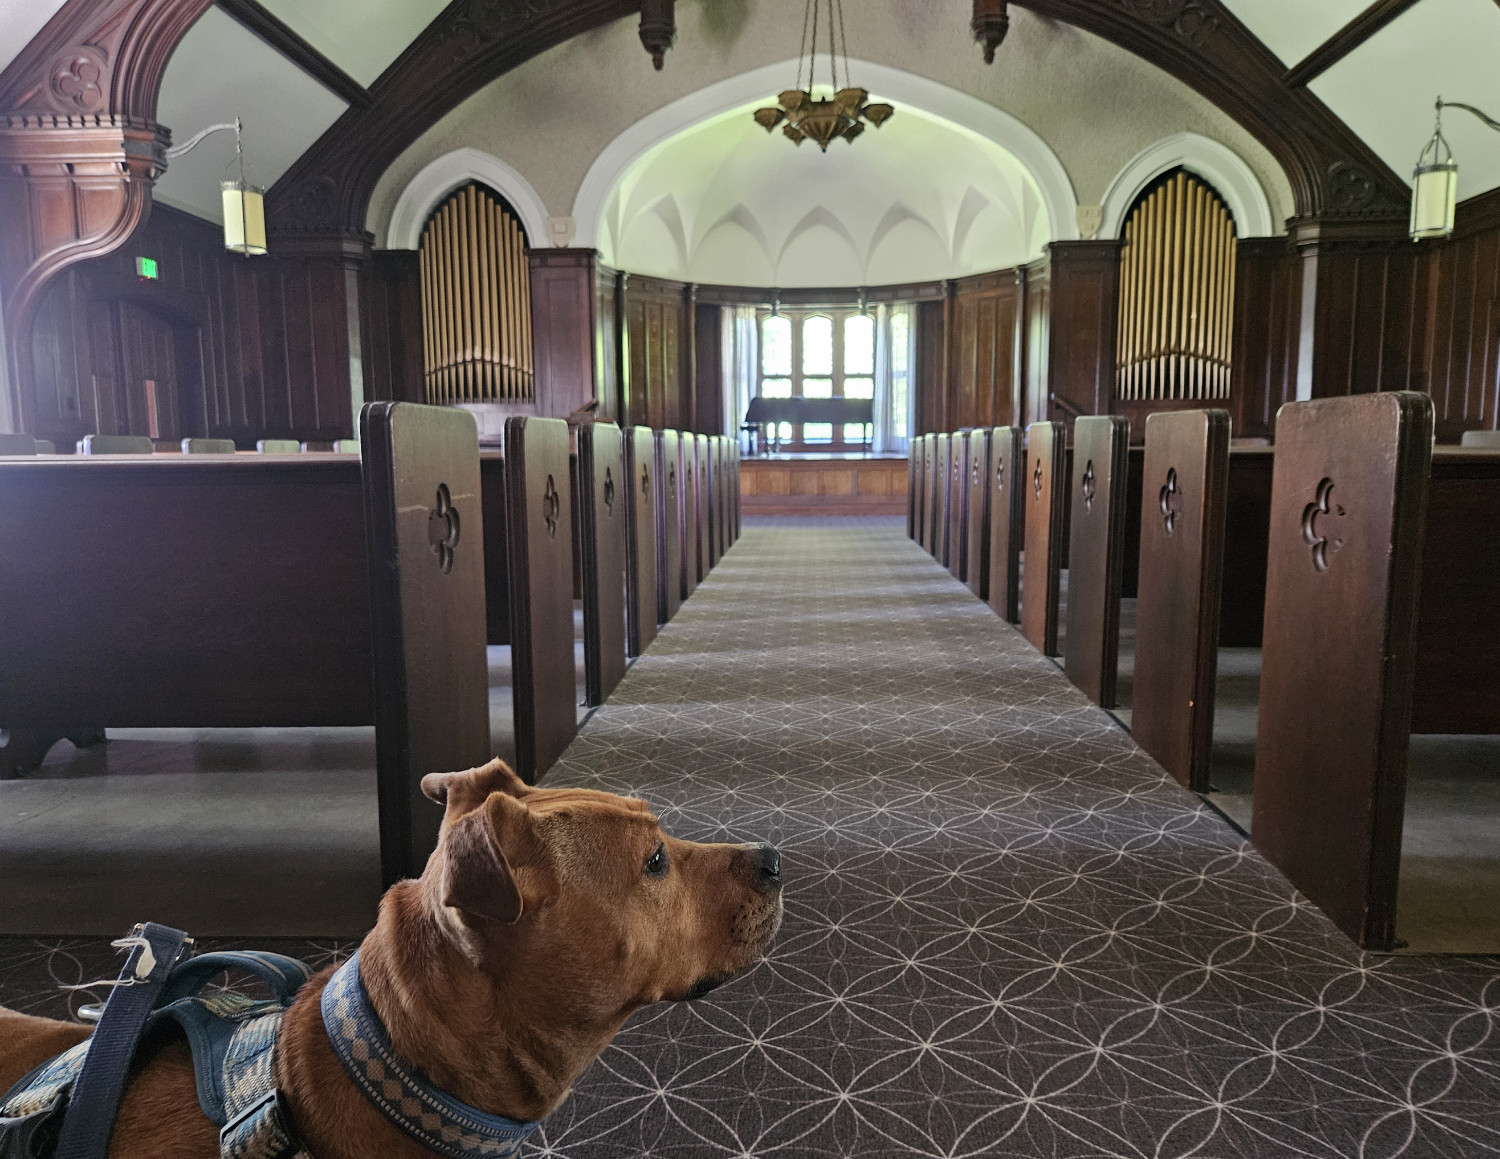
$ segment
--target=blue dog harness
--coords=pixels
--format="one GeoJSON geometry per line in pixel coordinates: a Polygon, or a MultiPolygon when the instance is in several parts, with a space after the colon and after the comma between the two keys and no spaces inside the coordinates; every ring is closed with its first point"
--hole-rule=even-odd
{"type": "MultiPolygon", "coordinates": [[[[305,964],[281,955],[259,952],[210,953],[140,971],[142,951],[134,952],[95,1035],[34,1069],[0,1099],[0,1159],[66,1159],[70,1134],[92,1136],[70,1150],[80,1157],[103,1159],[123,1088],[123,1076],[140,1038],[173,1021],[191,1045],[200,1108],[220,1129],[220,1159],[312,1159],[299,1140],[274,1083],[275,1046],[282,1019],[311,971],[305,964]],[[100,1033],[110,1028],[110,1006],[150,974],[158,993],[148,1016],[128,1043],[101,1040],[100,1033]],[[73,1101],[87,1084],[86,1063],[102,1041],[120,1073],[111,1105],[92,1106],[73,1101]],[[241,969],[256,975],[272,991],[270,1000],[253,999],[227,991],[200,992],[225,969],[241,969]]],[[[538,1124],[487,1114],[449,1097],[397,1056],[360,980],[357,951],[330,979],[321,1000],[323,1022],[336,1055],[355,1084],[390,1121],[422,1145],[452,1159],[512,1159],[538,1124]]],[[[152,934],[166,927],[144,927],[152,934]]]]}

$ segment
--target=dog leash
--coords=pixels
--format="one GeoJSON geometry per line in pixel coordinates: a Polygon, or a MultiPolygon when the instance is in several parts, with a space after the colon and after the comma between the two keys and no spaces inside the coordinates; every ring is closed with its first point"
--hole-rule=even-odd
{"type": "Polygon", "coordinates": [[[146,1023],[172,970],[189,949],[192,941],[184,931],[150,922],[137,925],[127,937],[114,944],[130,946],[130,953],[119,979],[113,985],[69,1099],[58,1138],[55,1159],[105,1159],[135,1052],[146,1023]]]}

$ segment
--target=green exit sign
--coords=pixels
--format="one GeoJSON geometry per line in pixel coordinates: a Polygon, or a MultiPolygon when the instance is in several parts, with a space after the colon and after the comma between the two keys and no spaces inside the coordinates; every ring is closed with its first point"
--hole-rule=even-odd
{"type": "Polygon", "coordinates": [[[157,280],[159,276],[158,262],[154,259],[147,257],[137,257],[135,260],[137,276],[143,280],[157,280]]]}

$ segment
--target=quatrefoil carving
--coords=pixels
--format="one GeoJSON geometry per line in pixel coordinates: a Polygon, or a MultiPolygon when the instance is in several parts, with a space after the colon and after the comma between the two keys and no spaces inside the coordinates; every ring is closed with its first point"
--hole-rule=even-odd
{"type": "Polygon", "coordinates": [[[1330,497],[1335,485],[1326,476],[1318,483],[1314,501],[1305,506],[1301,522],[1303,539],[1311,547],[1313,566],[1318,573],[1328,570],[1330,553],[1338,551],[1343,546],[1342,523],[1332,523],[1331,535],[1329,524],[1330,520],[1341,520],[1346,513],[1342,505],[1333,502],[1330,497]]]}
{"type": "Polygon", "coordinates": [[[1159,493],[1159,506],[1167,536],[1174,534],[1176,522],[1182,511],[1182,494],[1178,484],[1176,471],[1174,466],[1168,470],[1166,480],[1159,493]]]}
{"type": "Polygon", "coordinates": [[[995,488],[996,492],[1003,492],[1005,484],[1005,463],[1002,461],[997,463],[995,470],[995,488]]]}
{"type": "Polygon", "coordinates": [[[1092,460],[1088,460],[1084,474],[1081,481],[1081,486],[1086,512],[1091,513],[1093,501],[1097,490],[1096,477],[1092,460]]]}
{"type": "Polygon", "coordinates": [[[547,480],[542,502],[544,519],[548,530],[549,538],[555,539],[560,518],[561,507],[559,494],[553,476],[549,473],[547,480]]]}
{"type": "Polygon", "coordinates": [[[460,538],[460,522],[459,515],[451,500],[451,496],[446,484],[438,484],[435,506],[429,513],[427,528],[429,543],[437,559],[440,570],[445,574],[450,573],[454,558],[454,552],[460,538]]]}
{"type": "Polygon", "coordinates": [[[1039,459],[1035,467],[1032,480],[1035,496],[1040,500],[1043,484],[1043,472],[1042,465],[1039,459]]]}
{"type": "Polygon", "coordinates": [[[977,459],[973,462],[971,475],[973,485],[977,486],[981,477],[981,468],[977,459]]]}
{"type": "Polygon", "coordinates": [[[606,510],[607,517],[612,517],[615,494],[615,485],[612,477],[611,468],[607,466],[605,476],[603,488],[603,499],[606,510]]]}
{"type": "Polygon", "coordinates": [[[649,503],[651,495],[650,477],[648,469],[643,467],[641,471],[641,494],[643,501],[649,503]]]}
{"type": "Polygon", "coordinates": [[[90,54],[78,54],[61,60],[56,66],[51,79],[52,92],[61,100],[70,103],[83,111],[91,111],[99,107],[105,100],[104,85],[104,68],[101,62],[90,54]]]}
{"type": "Polygon", "coordinates": [[[676,473],[675,464],[669,464],[667,480],[667,490],[669,499],[675,500],[676,496],[676,473]]]}

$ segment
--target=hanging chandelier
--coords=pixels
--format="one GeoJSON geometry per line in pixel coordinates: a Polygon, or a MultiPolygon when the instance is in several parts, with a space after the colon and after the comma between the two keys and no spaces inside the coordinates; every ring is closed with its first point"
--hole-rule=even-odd
{"type": "Polygon", "coordinates": [[[764,107],[753,112],[754,119],[769,132],[782,123],[784,135],[798,145],[805,139],[812,139],[824,153],[833,139],[842,138],[851,142],[863,132],[866,121],[878,128],[894,113],[892,106],[885,103],[868,103],[868,92],[849,83],[847,47],[841,0],[807,0],[801,51],[798,60],[797,87],[778,94],[779,107],[764,107]],[[820,19],[826,19],[831,97],[815,97],[814,69],[817,55],[820,19]],[[801,87],[804,54],[807,67],[807,89],[801,87]],[[839,63],[842,58],[843,87],[839,86],[839,63]]]}

